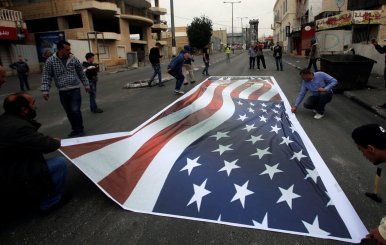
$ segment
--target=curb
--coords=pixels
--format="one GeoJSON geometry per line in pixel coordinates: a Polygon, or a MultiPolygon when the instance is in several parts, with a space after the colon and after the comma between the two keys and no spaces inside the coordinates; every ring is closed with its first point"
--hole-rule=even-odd
{"type": "Polygon", "coordinates": [[[359,105],[363,107],[373,113],[385,119],[386,119],[386,110],[384,109],[378,108],[375,106],[373,106],[365,102],[354,95],[352,95],[350,91],[345,91],[343,94],[343,95],[359,105]]]}

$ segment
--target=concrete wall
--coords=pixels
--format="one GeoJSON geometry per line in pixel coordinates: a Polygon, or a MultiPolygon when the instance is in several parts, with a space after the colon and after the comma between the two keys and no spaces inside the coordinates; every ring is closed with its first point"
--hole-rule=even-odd
{"type": "MultiPolygon", "coordinates": [[[[336,3],[336,0],[323,0],[322,3],[322,10],[325,11],[339,11],[339,9],[336,3]]],[[[348,0],[346,0],[342,7],[341,7],[340,11],[344,11],[347,10],[347,6],[348,0]]]]}
{"type": "Polygon", "coordinates": [[[384,54],[380,54],[377,52],[372,44],[361,44],[357,43],[359,44],[353,44],[352,46],[355,50],[356,54],[361,55],[374,60],[378,62],[373,66],[372,73],[378,74],[383,77],[383,73],[385,65],[385,56],[384,54]]]}

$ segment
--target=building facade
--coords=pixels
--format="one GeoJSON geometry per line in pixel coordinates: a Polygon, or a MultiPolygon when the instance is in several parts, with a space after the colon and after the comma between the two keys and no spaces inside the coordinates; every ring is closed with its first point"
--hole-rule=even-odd
{"type": "Polygon", "coordinates": [[[40,63],[45,58],[44,54],[45,50],[51,48],[55,50],[55,45],[53,40],[66,39],[72,44],[72,51],[78,58],[82,60],[87,52],[92,52],[96,54],[97,61],[105,66],[123,65],[129,63],[131,53],[135,55],[139,61],[145,60],[150,48],[154,46],[156,41],[161,41],[161,32],[167,29],[167,23],[161,20],[161,16],[166,14],[166,9],[159,7],[159,1],[155,0],[155,6],[151,6],[150,0],[70,0],[63,1],[59,0],[36,0],[32,1],[24,0],[9,0],[9,8],[22,12],[31,37],[28,41],[29,44],[36,44],[40,63]]]}

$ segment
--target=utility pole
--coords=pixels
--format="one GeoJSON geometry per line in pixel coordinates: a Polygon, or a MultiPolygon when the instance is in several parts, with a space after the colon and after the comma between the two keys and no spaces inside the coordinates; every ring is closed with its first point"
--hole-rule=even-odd
{"type": "Polygon", "coordinates": [[[233,5],[236,3],[241,3],[241,1],[225,1],[222,3],[230,3],[232,6],[232,46],[234,43],[234,36],[233,21],[233,5]]]}
{"type": "MultiPolygon", "coordinates": [[[[243,28],[243,19],[248,19],[248,17],[238,17],[236,18],[240,19],[241,23],[241,31],[242,39],[242,43],[244,43],[244,39],[243,28]]],[[[248,34],[245,34],[245,41],[246,39],[246,35],[248,34]]]]}
{"type": "Polygon", "coordinates": [[[171,24],[172,40],[172,55],[173,57],[176,56],[176,43],[175,34],[174,17],[174,13],[173,0],[170,0],[171,16],[171,24]]]}

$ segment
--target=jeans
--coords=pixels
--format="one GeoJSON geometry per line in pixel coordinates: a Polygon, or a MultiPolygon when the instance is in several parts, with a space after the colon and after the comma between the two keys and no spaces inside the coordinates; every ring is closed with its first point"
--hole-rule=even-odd
{"type": "Polygon", "coordinates": [[[311,66],[313,66],[315,72],[318,72],[317,63],[317,59],[310,59],[309,62],[307,69],[311,69],[311,66]]]}
{"type": "Polygon", "coordinates": [[[333,96],[332,92],[320,92],[319,95],[313,95],[307,98],[307,99],[304,104],[304,107],[308,109],[312,109],[318,111],[316,112],[323,115],[325,110],[325,105],[331,101],[333,96]]]}
{"type": "Polygon", "coordinates": [[[77,89],[73,89],[66,91],[59,91],[60,101],[67,115],[67,117],[70,122],[73,132],[78,133],[83,133],[84,128],[83,126],[83,122],[81,110],[81,95],[80,88],[75,88],[77,89]]]}
{"type": "Polygon", "coordinates": [[[208,75],[209,75],[208,70],[209,66],[209,62],[204,62],[205,66],[204,70],[202,72],[203,74],[208,75]]]}
{"type": "Polygon", "coordinates": [[[27,90],[31,90],[30,89],[28,81],[28,75],[25,73],[18,73],[18,77],[20,84],[20,90],[22,91],[26,90],[24,88],[25,86],[27,90]]]}
{"type": "Polygon", "coordinates": [[[179,91],[180,90],[185,78],[183,74],[182,75],[182,70],[178,71],[170,71],[169,74],[173,76],[176,80],[176,83],[175,90],[179,91]]]}
{"type": "Polygon", "coordinates": [[[280,66],[280,70],[283,71],[282,57],[275,57],[276,64],[277,70],[279,70],[279,66],[280,66]]]}
{"type": "Polygon", "coordinates": [[[250,57],[249,60],[250,69],[254,69],[255,65],[255,57],[250,57]]]}
{"type": "Polygon", "coordinates": [[[155,76],[159,75],[158,76],[159,84],[163,83],[162,82],[161,70],[161,66],[160,63],[156,63],[158,64],[152,64],[154,72],[153,73],[150,79],[150,83],[151,82],[154,80],[155,76]]]}
{"type": "Polygon", "coordinates": [[[51,207],[60,201],[64,193],[66,173],[67,173],[67,160],[63,157],[54,157],[46,160],[49,174],[52,181],[53,187],[53,192],[50,196],[43,199],[40,203],[40,208],[41,210],[45,210],[51,207]]]}
{"type": "Polygon", "coordinates": [[[189,75],[190,81],[190,82],[195,81],[195,79],[193,69],[191,64],[184,64],[183,67],[185,67],[186,73],[187,78],[189,75]]]}
{"type": "Polygon", "coordinates": [[[257,64],[257,68],[260,69],[260,60],[261,60],[263,68],[266,69],[266,67],[264,55],[258,55],[260,56],[256,56],[257,64]]]}
{"type": "Polygon", "coordinates": [[[98,109],[96,102],[96,88],[97,84],[95,82],[91,82],[89,83],[90,87],[89,97],[90,103],[90,107],[91,111],[94,111],[98,109]]]}

